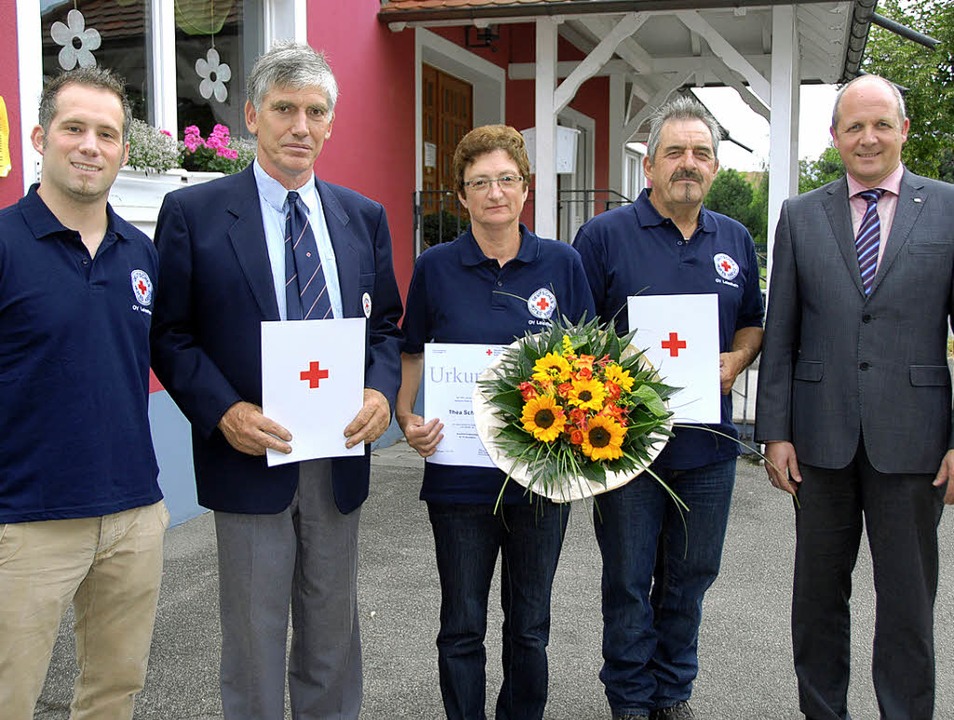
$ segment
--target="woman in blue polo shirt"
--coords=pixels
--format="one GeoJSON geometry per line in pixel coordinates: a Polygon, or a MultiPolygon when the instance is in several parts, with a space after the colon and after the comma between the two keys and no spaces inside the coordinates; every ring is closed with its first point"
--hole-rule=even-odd
{"type": "MultiPolygon", "coordinates": [[[[403,328],[402,387],[397,399],[396,416],[409,444],[425,457],[432,455],[443,436],[439,417],[427,422],[413,411],[424,365],[423,352],[426,342],[506,344],[547,323],[554,310],[574,320],[594,316],[594,305],[579,255],[570,245],[537,237],[518,221],[528,192],[529,163],[522,135],[511,127],[497,125],[475,128],[462,139],[455,151],[454,168],[458,197],[471,216],[471,227],[454,241],[429,249],[418,258],[409,291],[403,328]],[[554,301],[545,312],[528,301],[536,293],[554,301]]],[[[496,702],[496,719],[531,720],[543,718],[548,682],[546,648],[549,638],[551,589],[570,510],[507,482],[499,509],[494,509],[506,475],[495,468],[426,464],[420,499],[426,501],[434,535],[442,598],[438,646],[440,683],[445,712],[450,720],[485,719],[485,636],[489,593],[497,556],[502,553],[501,601],[503,612],[503,682],[496,702]]]]}

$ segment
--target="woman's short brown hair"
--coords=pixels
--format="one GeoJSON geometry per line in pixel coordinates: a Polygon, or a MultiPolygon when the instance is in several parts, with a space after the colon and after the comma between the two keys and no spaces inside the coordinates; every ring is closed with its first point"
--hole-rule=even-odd
{"type": "Polygon", "coordinates": [[[523,178],[524,188],[529,185],[530,167],[526,146],[522,135],[514,127],[502,125],[488,125],[475,128],[466,134],[459,143],[455,151],[453,163],[457,192],[464,195],[464,172],[479,156],[498,150],[504,150],[517,165],[519,173],[523,178]]]}

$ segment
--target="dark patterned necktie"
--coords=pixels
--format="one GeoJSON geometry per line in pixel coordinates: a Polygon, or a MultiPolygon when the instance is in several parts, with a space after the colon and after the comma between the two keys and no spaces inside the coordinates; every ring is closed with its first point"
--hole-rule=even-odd
{"type": "Polygon", "coordinates": [[[870,294],[877,267],[881,232],[881,224],[877,208],[878,202],[885,191],[879,188],[861,191],[856,195],[866,201],[867,205],[855,239],[855,244],[858,257],[860,271],[865,294],[870,294]]]}
{"type": "Polygon", "coordinates": [[[316,319],[324,319],[332,316],[330,301],[315,238],[310,225],[307,207],[297,192],[291,190],[287,195],[287,213],[285,233],[286,283],[287,320],[316,319]]]}

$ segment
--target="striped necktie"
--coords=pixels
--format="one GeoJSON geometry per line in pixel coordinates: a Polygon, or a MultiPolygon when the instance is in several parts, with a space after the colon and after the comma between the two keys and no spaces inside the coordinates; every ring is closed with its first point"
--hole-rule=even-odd
{"type": "Polygon", "coordinates": [[[856,195],[866,201],[867,205],[855,239],[855,244],[858,257],[860,272],[865,294],[870,294],[877,267],[881,232],[881,224],[877,208],[878,202],[884,193],[883,189],[877,188],[861,191],[856,195]]]}
{"type": "Polygon", "coordinates": [[[288,210],[285,231],[286,285],[287,319],[291,320],[312,319],[324,319],[332,316],[330,301],[315,238],[310,225],[307,207],[297,192],[291,190],[287,195],[288,210]]]}

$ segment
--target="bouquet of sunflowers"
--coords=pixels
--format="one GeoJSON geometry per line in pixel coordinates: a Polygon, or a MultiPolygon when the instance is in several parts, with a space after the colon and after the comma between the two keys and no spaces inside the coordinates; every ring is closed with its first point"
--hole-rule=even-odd
{"type": "Polygon", "coordinates": [[[630,345],[634,332],[620,338],[612,327],[595,320],[575,326],[565,319],[536,334],[529,334],[511,345],[481,376],[474,393],[475,420],[481,440],[496,465],[530,490],[559,502],[590,496],[621,486],[647,468],[672,435],[668,400],[677,389],[664,384],[645,358],[630,345]]]}

